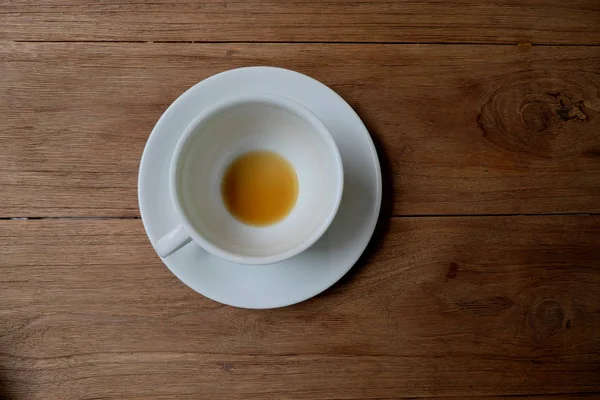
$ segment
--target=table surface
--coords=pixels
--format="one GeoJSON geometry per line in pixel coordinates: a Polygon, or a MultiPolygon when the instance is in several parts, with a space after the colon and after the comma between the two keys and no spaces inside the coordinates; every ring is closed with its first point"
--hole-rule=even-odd
{"type": "Polygon", "coordinates": [[[550,0],[298,1],[270,0],[180,1],[14,0],[0,3],[0,398],[13,399],[453,399],[575,399],[600,397],[600,5],[597,0],[550,0]],[[215,303],[188,289],[165,268],[145,236],[137,207],[136,188],[138,163],[148,134],[165,108],[187,88],[214,73],[248,65],[273,65],[297,70],[324,82],[345,98],[363,118],[378,148],[385,177],[384,203],[377,233],[363,258],[342,281],[315,299],[287,308],[262,311],[237,309],[215,303]]]}

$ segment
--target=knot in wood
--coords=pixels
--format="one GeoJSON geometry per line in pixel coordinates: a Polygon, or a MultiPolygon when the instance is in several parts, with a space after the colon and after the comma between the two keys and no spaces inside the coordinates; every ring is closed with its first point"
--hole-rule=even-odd
{"type": "Polygon", "coordinates": [[[589,145],[589,127],[584,125],[590,121],[590,113],[595,114],[596,110],[585,106],[599,103],[598,88],[589,88],[589,82],[598,82],[598,78],[586,73],[580,73],[562,76],[548,76],[541,72],[526,71],[503,76],[494,81],[488,82],[489,88],[477,120],[479,126],[485,139],[492,144],[505,150],[548,158],[586,151],[584,147],[589,145]]]}
{"type": "Polygon", "coordinates": [[[533,132],[540,132],[550,128],[552,120],[552,110],[549,104],[540,100],[527,100],[521,105],[520,114],[521,122],[525,128],[533,132]]]}
{"type": "Polygon", "coordinates": [[[565,312],[558,301],[551,299],[546,299],[537,303],[530,315],[530,323],[532,328],[535,332],[544,336],[548,336],[551,335],[562,328],[565,316],[565,312]]]}

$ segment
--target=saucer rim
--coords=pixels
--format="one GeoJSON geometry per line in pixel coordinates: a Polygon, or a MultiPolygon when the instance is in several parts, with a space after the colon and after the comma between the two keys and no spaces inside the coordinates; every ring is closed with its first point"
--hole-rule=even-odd
{"type": "MultiPolygon", "coordinates": [[[[285,307],[303,302],[316,296],[334,285],[353,268],[371,242],[380,216],[382,199],[382,173],[378,154],[371,135],[358,114],[338,93],[323,83],[309,76],[296,71],[278,67],[264,66],[254,66],[231,69],[215,74],[197,83],[188,89],[172,102],[157,121],[148,138],[141,157],[138,175],[138,203],[141,219],[147,236],[153,247],[155,246],[148,232],[147,220],[151,216],[144,216],[143,198],[142,193],[144,184],[142,178],[144,166],[148,161],[148,154],[147,149],[151,147],[158,136],[158,128],[163,120],[167,118],[178,107],[205,84],[211,81],[219,79],[226,79],[227,75],[246,72],[277,70],[291,75],[295,75],[299,78],[310,80],[322,89],[334,95],[337,100],[345,105],[349,113],[353,114],[357,123],[366,136],[370,157],[370,161],[374,166],[376,190],[372,213],[368,222],[361,228],[367,235],[368,239],[356,256],[343,263],[348,265],[340,269],[340,273],[317,287],[307,295],[289,301],[275,301],[268,305],[262,306],[246,306],[239,304],[233,304],[203,293],[193,287],[187,280],[182,278],[176,268],[170,266],[166,258],[160,258],[164,265],[183,283],[195,292],[218,303],[238,308],[255,309],[269,309],[285,307]]],[[[313,112],[305,103],[290,95],[289,99],[296,102],[313,112]]],[[[256,95],[266,93],[256,91],[256,95]]],[[[310,251],[310,246],[309,248],[303,251],[310,251]]],[[[301,253],[291,258],[298,257],[301,253]]],[[[259,268],[262,265],[254,265],[259,268]]]]}

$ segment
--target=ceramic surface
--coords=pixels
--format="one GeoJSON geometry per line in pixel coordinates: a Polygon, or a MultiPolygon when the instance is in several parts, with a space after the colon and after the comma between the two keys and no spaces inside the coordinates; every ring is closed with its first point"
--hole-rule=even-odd
{"type": "Polygon", "coordinates": [[[377,154],[370,136],[362,121],[347,103],[333,91],[318,81],[293,71],[270,67],[250,67],[232,70],[210,77],[191,88],[181,96],[167,109],[151,133],[142,157],[138,185],[139,205],[143,223],[152,244],[156,246],[157,241],[177,224],[178,218],[169,191],[169,168],[176,144],[188,125],[204,110],[219,102],[239,97],[266,93],[286,97],[301,104],[314,113],[330,132],[338,147],[344,168],[344,192],[338,212],[330,227],[316,243],[301,254],[281,262],[267,265],[245,265],[226,261],[209,253],[193,242],[162,261],[182,281],[194,290],[215,301],[238,307],[260,309],[282,307],[303,301],[320,293],[332,285],[350,270],[365,249],[374,231],[380,210],[382,187],[381,173],[377,154]]]}

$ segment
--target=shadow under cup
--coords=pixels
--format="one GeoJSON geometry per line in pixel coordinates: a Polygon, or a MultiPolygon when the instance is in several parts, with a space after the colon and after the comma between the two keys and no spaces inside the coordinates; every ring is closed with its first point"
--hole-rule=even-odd
{"type": "Polygon", "coordinates": [[[340,202],[343,186],[343,171],[340,156],[334,141],[325,127],[311,112],[291,100],[274,96],[261,96],[221,104],[208,111],[191,124],[176,150],[172,171],[172,192],[174,203],[192,237],[211,253],[236,262],[257,264],[281,261],[301,252],[314,243],[325,231],[332,221],[340,202]],[[231,163],[242,154],[256,150],[269,150],[277,153],[289,161],[297,174],[299,191],[295,207],[284,219],[272,225],[257,227],[246,225],[232,216],[227,209],[222,198],[221,186],[224,174],[231,163]]]}

